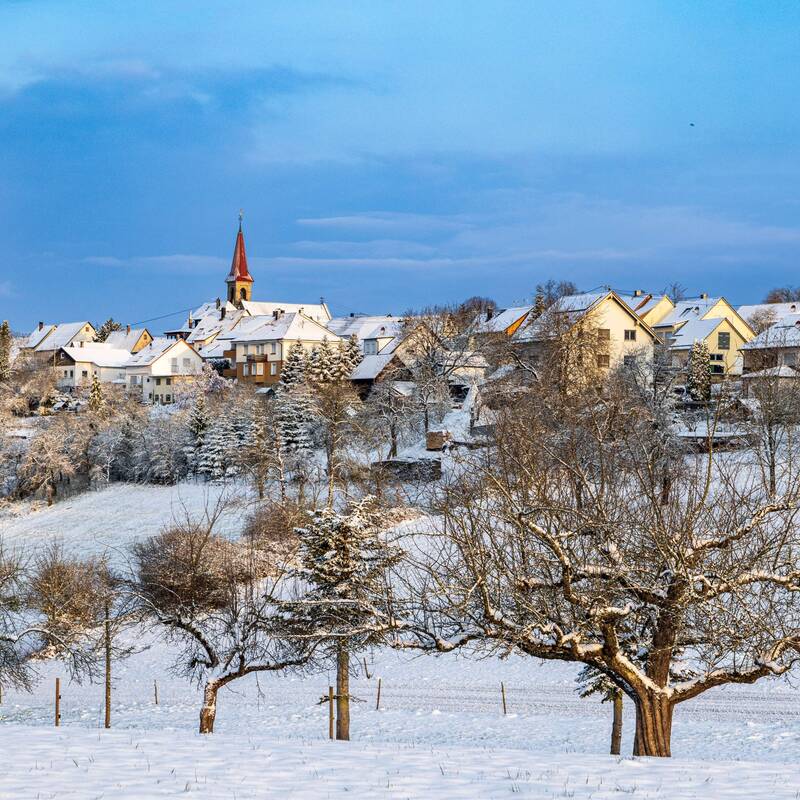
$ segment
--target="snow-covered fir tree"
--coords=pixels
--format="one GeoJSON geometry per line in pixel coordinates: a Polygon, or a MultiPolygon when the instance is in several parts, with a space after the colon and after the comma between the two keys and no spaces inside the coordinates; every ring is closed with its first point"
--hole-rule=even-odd
{"type": "Polygon", "coordinates": [[[402,555],[401,550],[381,537],[383,519],[372,497],[367,497],[343,513],[330,508],[315,511],[309,525],[297,529],[300,541],[298,556],[299,565],[290,576],[308,588],[299,598],[281,604],[287,628],[287,635],[318,643],[318,651],[337,665],[337,739],[349,739],[349,680],[352,656],[367,647],[385,642],[394,625],[388,573],[402,555]]]}
{"type": "Polygon", "coordinates": [[[11,374],[11,360],[12,338],[10,328],[7,321],[3,321],[0,325],[0,383],[7,382],[11,374]]]}
{"type": "Polygon", "coordinates": [[[275,414],[283,451],[288,454],[307,453],[311,448],[312,405],[306,381],[307,360],[302,345],[296,342],[289,350],[286,360],[281,371],[281,376],[275,400],[276,406],[275,414]]]}
{"type": "Polygon", "coordinates": [[[198,391],[195,395],[187,426],[189,439],[186,449],[187,460],[193,472],[197,473],[206,436],[210,422],[208,410],[204,394],[198,391]]]}
{"type": "Polygon", "coordinates": [[[687,390],[691,398],[696,401],[705,401],[711,398],[711,389],[710,356],[706,342],[697,340],[692,346],[689,358],[687,380],[687,390]]]}
{"type": "Polygon", "coordinates": [[[97,328],[96,341],[99,342],[105,342],[109,335],[113,332],[119,331],[122,327],[120,323],[116,322],[113,318],[110,318],[97,328]]]}
{"type": "Polygon", "coordinates": [[[361,346],[355,334],[352,334],[349,338],[346,345],[346,356],[348,363],[348,377],[357,366],[361,363],[363,356],[361,346]]]}
{"type": "Polygon", "coordinates": [[[211,480],[222,480],[232,475],[235,471],[236,453],[238,441],[238,437],[229,416],[222,414],[210,426],[206,432],[202,446],[199,452],[197,471],[211,480]]]}
{"type": "Polygon", "coordinates": [[[330,343],[325,337],[318,345],[314,347],[308,359],[306,369],[306,379],[311,385],[325,383],[335,380],[338,367],[338,360],[336,351],[332,348],[330,343]]]}
{"type": "Polygon", "coordinates": [[[92,375],[92,383],[89,395],[88,402],[89,409],[92,413],[97,414],[101,412],[105,406],[105,400],[100,382],[96,373],[92,375]]]}

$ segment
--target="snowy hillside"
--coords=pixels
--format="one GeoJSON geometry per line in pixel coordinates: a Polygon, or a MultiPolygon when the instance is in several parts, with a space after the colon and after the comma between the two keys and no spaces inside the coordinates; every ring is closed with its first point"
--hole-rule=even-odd
{"type": "MultiPolygon", "coordinates": [[[[796,762],[800,753],[800,710],[797,691],[785,679],[714,690],[676,711],[671,762],[607,757],[610,707],[575,693],[575,666],[520,657],[471,659],[461,655],[414,657],[389,651],[371,653],[351,689],[362,702],[353,703],[352,743],[327,742],[327,707],[318,704],[333,675],[264,675],[240,680],[221,690],[216,731],[212,738],[195,734],[201,700],[198,688],[169,672],[175,654],[170,645],[146,631],[128,635],[139,652],[115,665],[112,732],[102,731],[103,686],[70,684],[60,663],[40,664],[40,680],[32,694],[4,689],[0,712],[0,735],[8,769],[0,777],[0,797],[168,797],[186,792],[208,798],[293,797],[458,797],[619,797],[627,794],[653,798],[725,797],[796,798],[796,762]],[[54,677],[62,677],[62,728],[52,728],[54,677]],[[502,713],[500,682],[507,688],[508,715],[502,713]],[[375,709],[378,678],[381,682],[381,709],[375,709]],[[154,681],[158,683],[159,705],[154,703],[154,681]]],[[[219,486],[183,483],[177,487],[115,485],[103,491],[87,493],[47,508],[6,513],[0,520],[4,539],[29,553],[57,535],[74,552],[108,552],[123,559],[126,546],[186,512],[198,513],[219,494],[219,486]]],[[[244,494],[223,523],[224,531],[235,535],[249,501],[244,494]]],[[[629,702],[626,708],[623,753],[631,752],[633,717],[629,702]]]]}

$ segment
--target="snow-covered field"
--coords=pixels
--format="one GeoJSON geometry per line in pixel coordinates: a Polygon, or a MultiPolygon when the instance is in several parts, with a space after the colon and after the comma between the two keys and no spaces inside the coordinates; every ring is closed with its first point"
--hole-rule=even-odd
{"type": "MultiPolygon", "coordinates": [[[[102,685],[70,685],[60,664],[44,663],[33,695],[5,689],[0,707],[0,740],[6,768],[0,771],[0,798],[126,798],[170,797],[186,793],[212,798],[298,797],[491,798],[508,796],[598,798],[800,798],[800,693],[785,679],[717,690],[676,710],[672,760],[611,758],[607,754],[611,709],[595,700],[580,699],[574,690],[575,667],[519,657],[472,659],[453,654],[436,658],[386,652],[367,654],[365,671],[354,681],[353,692],[365,702],[354,704],[351,743],[327,742],[327,708],[318,704],[332,675],[271,675],[235,682],[221,692],[215,735],[207,738],[196,735],[200,698],[197,688],[167,671],[173,657],[169,646],[148,633],[134,636],[140,652],[115,665],[113,730],[102,731],[102,685]],[[54,676],[62,676],[62,728],[52,727],[54,676]],[[500,681],[507,690],[508,716],[502,714],[500,681]],[[374,709],[378,677],[382,686],[381,711],[374,709]],[[154,705],[153,681],[158,680],[159,706],[154,705]]],[[[82,495],[48,509],[26,510],[0,517],[2,537],[29,552],[56,535],[77,551],[122,553],[129,542],[157,531],[174,514],[201,510],[217,488],[187,483],[179,487],[118,486],[82,495]]],[[[248,502],[244,499],[223,524],[233,534],[248,502]]],[[[627,708],[623,753],[630,753],[633,719],[627,708]]]]}

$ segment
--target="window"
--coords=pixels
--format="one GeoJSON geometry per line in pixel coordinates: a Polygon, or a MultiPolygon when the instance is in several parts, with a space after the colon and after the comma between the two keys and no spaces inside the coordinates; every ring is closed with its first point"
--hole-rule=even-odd
{"type": "Polygon", "coordinates": [[[718,335],[718,341],[717,345],[720,350],[730,350],[730,333],[726,332],[719,332],[718,335]]]}
{"type": "Polygon", "coordinates": [[[271,354],[275,355],[277,352],[277,343],[273,342],[271,344],[271,354]]]}
{"type": "Polygon", "coordinates": [[[710,372],[713,374],[724,374],[724,365],[720,364],[710,364],[710,372]]]}
{"type": "Polygon", "coordinates": [[[148,392],[148,399],[151,400],[153,399],[153,395],[151,391],[149,394],[148,392]]]}
{"type": "Polygon", "coordinates": [[[796,352],[788,352],[784,354],[783,362],[784,360],[784,365],[789,366],[795,366],[797,362],[797,356],[796,352]]]}
{"type": "Polygon", "coordinates": [[[724,361],[724,355],[720,353],[712,353],[709,357],[710,361],[724,361]]]}
{"type": "Polygon", "coordinates": [[[597,366],[602,368],[603,367],[609,367],[610,363],[610,358],[608,354],[597,354],[597,366]]]}
{"type": "Polygon", "coordinates": [[[625,355],[623,358],[623,363],[626,368],[629,368],[634,366],[636,362],[636,357],[633,355],[625,355]]]}
{"type": "Polygon", "coordinates": [[[377,354],[378,350],[377,346],[378,344],[376,339],[369,339],[364,341],[364,347],[363,345],[365,355],[372,355],[377,354]]]}
{"type": "Polygon", "coordinates": [[[245,363],[242,367],[242,375],[244,376],[248,376],[249,374],[249,365],[245,363]]]}
{"type": "Polygon", "coordinates": [[[172,395],[169,394],[165,395],[165,401],[166,403],[170,403],[171,401],[171,396],[172,395]]]}
{"type": "Polygon", "coordinates": [[[182,362],[183,364],[183,368],[184,372],[190,372],[191,370],[192,365],[191,360],[190,358],[183,358],[182,362]]]}
{"type": "Polygon", "coordinates": [[[264,373],[264,363],[259,361],[256,365],[256,374],[259,375],[263,375],[264,373]]]}
{"type": "Polygon", "coordinates": [[[87,370],[82,370],[82,376],[83,378],[87,378],[88,377],[88,373],[87,370]]]}
{"type": "Polygon", "coordinates": [[[165,380],[165,384],[167,385],[171,385],[171,378],[167,377],[165,380]]]}
{"type": "Polygon", "coordinates": [[[161,385],[161,380],[160,378],[156,378],[156,385],[159,386],[161,385]]]}
{"type": "Polygon", "coordinates": [[[599,328],[597,331],[599,340],[610,340],[610,329],[599,328]]]}
{"type": "Polygon", "coordinates": [[[69,371],[69,375],[71,378],[74,377],[74,372],[71,368],[69,371]]]}
{"type": "Polygon", "coordinates": [[[270,364],[270,375],[272,375],[273,376],[277,374],[277,363],[274,362],[270,364]]]}
{"type": "Polygon", "coordinates": [[[263,354],[263,345],[259,344],[255,346],[255,351],[257,355],[259,355],[263,354]]]}
{"type": "Polygon", "coordinates": [[[248,353],[248,346],[249,345],[246,344],[242,345],[242,351],[243,355],[247,355],[248,353]]]}
{"type": "Polygon", "coordinates": [[[170,362],[171,364],[171,370],[172,374],[177,374],[178,372],[178,359],[177,357],[175,358],[171,358],[170,362]]]}
{"type": "Polygon", "coordinates": [[[636,329],[624,329],[624,341],[636,341],[636,329]]]}

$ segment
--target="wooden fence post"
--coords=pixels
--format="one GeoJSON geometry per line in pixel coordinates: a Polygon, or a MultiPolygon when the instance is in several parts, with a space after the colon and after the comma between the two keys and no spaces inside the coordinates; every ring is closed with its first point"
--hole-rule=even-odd
{"type": "Polygon", "coordinates": [[[158,689],[157,682],[158,681],[154,680],[154,699],[155,705],[159,705],[158,689]]]}
{"type": "Polygon", "coordinates": [[[507,713],[506,695],[503,681],[501,683],[501,690],[503,710],[503,714],[506,715],[507,713]]]}
{"type": "Polygon", "coordinates": [[[382,680],[380,677],[378,680],[377,694],[376,705],[376,711],[380,711],[381,689],[382,680]]]}
{"type": "Polygon", "coordinates": [[[329,737],[331,740],[334,739],[335,734],[334,727],[334,691],[333,686],[329,686],[328,700],[329,704],[329,737]]]}
{"type": "Polygon", "coordinates": [[[61,714],[60,713],[60,702],[61,698],[60,691],[60,678],[56,677],[55,680],[55,726],[59,726],[61,714]]]}

